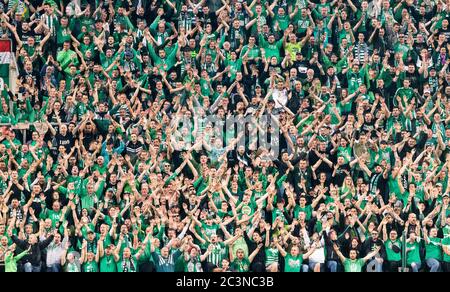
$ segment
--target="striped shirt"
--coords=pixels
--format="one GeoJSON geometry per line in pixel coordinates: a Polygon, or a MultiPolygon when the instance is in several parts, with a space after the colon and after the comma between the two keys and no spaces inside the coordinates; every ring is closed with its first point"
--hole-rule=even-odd
{"type": "Polygon", "coordinates": [[[368,56],[369,52],[369,48],[367,44],[363,42],[357,42],[354,47],[353,52],[355,58],[359,60],[360,64],[364,63],[364,60],[367,54],[368,56]]]}
{"type": "Polygon", "coordinates": [[[52,37],[56,35],[56,27],[58,24],[58,19],[56,15],[52,14],[53,15],[43,14],[41,17],[41,19],[44,23],[49,29],[51,33],[52,37]]]}
{"type": "Polygon", "coordinates": [[[143,145],[141,142],[137,141],[134,144],[132,141],[128,141],[126,145],[126,153],[132,158],[136,157],[143,149],[143,145]]]}
{"type": "Polygon", "coordinates": [[[221,263],[223,259],[227,256],[227,250],[225,244],[221,242],[214,244],[212,244],[213,248],[211,253],[208,256],[207,261],[217,266],[217,267],[221,266],[221,263]]]}

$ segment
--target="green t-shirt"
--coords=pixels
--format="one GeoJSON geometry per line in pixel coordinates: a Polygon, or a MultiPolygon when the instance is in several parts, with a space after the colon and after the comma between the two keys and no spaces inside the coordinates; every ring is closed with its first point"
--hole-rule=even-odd
{"type": "MultiPolygon", "coordinates": [[[[448,250],[449,248],[450,250],[450,237],[447,237],[442,240],[442,245],[443,247],[446,246],[448,250]]],[[[447,255],[444,251],[443,261],[449,263],[450,261],[450,255],[447,255]]]]}
{"type": "Polygon", "coordinates": [[[419,263],[421,262],[420,253],[420,244],[417,242],[412,243],[408,242],[407,242],[406,246],[408,250],[407,253],[407,264],[410,265],[413,263],[419,263]]]}
{"type": "Polygon", "coordinates": [[[297,22],[298,33],[302,34],[306,33],[308,27],[310,27],[311,22],[309,18],[309,17],[302,18],[300,17],[297,22]]]}
{"type": "Polygon", "coordinates": [[[450,237],[450,225],[447,225],[443,227],[442,230],[444,237],[445,238],[446,238],[450,237]]]}
{"type": "Polygon", "coordinates": [[[296,205],[294,209],[294,218],[298,218],[300,212],[302,212],[306,214],[305,220],[308,221],[311,219],[312,215],[312,210],[313,212],[311,205],[307,205],[303,208],[298,205],[296,205]]]}
{"type": "Polygon", "coordinates": [[[234,271],[241,272],[248,272],[250,267],[250,260],[249,262],[248,258],[243,258],[242,260],[236,259],[232,262],[231,267],[234,271]]]}
{"type": "Polygon", "coordinates": [[[230,79],[233,80],[236,78],[237,73],[241,71],[242,64],[242,60],[241,59],[240,59],[233,60],[226,60],[226,65],[230,67],[230,79]]]}
{"type": "Polygon", "coordinates": [[[65,272],[70,272],[74,273],[73,272],[77,273],[81,271],[79,269],[77,265],[78,264],[72,263],[67,263],[64,268],[65,272]]]}
{"type": "Polygon", "coordinates": [[[385,243],[385,247],[388,261],[401,261],[401,252],[398,252],[397,254],[393,249],[396,245],[399,249],[401,251],[401,244],[399,240],[394,241],[388,240],[385,243]]]}
{"type": "Polygon", "coordinates": [[[350,260],[351,259],[346,259],[344,262],[344,266],[345,272],[362,272],[362,267],[363,267],[365,263],[364,260],[360,259],[350,260]]]}
{"type": "Polygon", "coordinates": [[[283,16],[276,14],[275,13],[274,22],[278,22],[279,27],[281,31],[285,31],[288,27],[290,23],[290,20],[289,15],[285,14],[283,16]]]}
{"type": "Polygon", "coordinates": [[[301,270],[302,265],[303,261],[303,257],[302,255],[298,255],[295,257],[294,258],[291,254],[287,254],[285,258],[285,266],[284,271],[287,272],[300,272],[301,270]]]}
{"type": "Polygon", "coordinates": [[[394,48],[395,53],[402,53],[402,57],[405,62],[409,51],[409,47],[405,44],[403,44],[397,43],[394,48]]]}
{"type": "Polygon", "coordinates": [[[79,61],[77,55],[74,51],[70,50],[64,51],[65,50],[61,51],[60,51],[57,56],[57,60],[60,64],[63,70],[67,73],[69,73],[70,69],[69,70],[69,65],[72,64],[76,66],[79,65],[79,61]]]}
{"type": "Polygon", "coordinates": [[[283,44],[283,40],[281,39],[271,44],[268,41],[267,42],[261,34],[259,37],[260,46],[265,49],[265,54],[266,58],[276,57],[279,61],[280,59],[280,50],[283,44]]]}
{"type": "Polygon", "coordinates": [[[242,249],[244,252],[244,254],[247,258],[248,254],[248,247],[246,241],[241,237],[237,240],[236,240],[233,246],[233,250],[232,251],[234,256],[236,256],[236,254],[237,250],[242,249]]]}
{"type": "Polygon", "coordinates": [[[115,260],[113,255],[108,255],[110,256],[104,255],[100,260],[100,272],[117,272],[117,268],[115,260]]]}
{"type": "Polygon", "coordinates": [[[92,262],[87,262],[83,264],[83,271],[86,272],[99,272],[98,265],[95,261],[90,261],[92,262]]]}
{"type": "Polygon", "coordinates": [[[439,238],[431,238],[430,236],[429,240],[430,242],[426,244],[426,255],[425,259],[431,259],[442,260],[442,256],[441,239],[439,238]]]}
{"type": "Polygon", "coordinates": [[[249,51],[248,55],[247,56],[249,60],[251,60],[260,57],[261,55],[259,47],[257,46],[256,45],[251,48],[247,45],[243,47],[240,55],[239,58],[241,58],[249,51]]]}
{"type": "Polygon", "coordinates": [[[44,212],[41,213],[40,216],[41,219],[50,219],[52,222],[52,227],[56,227],[56,223],[61,219],[62,215],[63,215],[61,210],[57,212],[56,212],[52,210],[45,209],[44,212]]]}
{"type": "Polygon", "coordinates": [[[218,228],[219,230],[219,225],[215,224],[211,225],[208,225],[204,223],[202,223],[202,227],[204,228],[206,236],[207,235],[209,239],[212,235],[217,234],[218,228]]]}
{"type": "Polygon", "coordinates": [[[137,272],[138,270],[137,261],[135,257],[133,256],[129,257],[131,258],[125,259],[122,257],[117,263],[117,271],[122,273],[123,272],[137,272]]]}
{"type": "Polygon", "coordinates": [[[270,248],[270,247],[265,249],[266,261],[266,265],[269,265],[278,262],[278,260],[279,252],[277,248],[270,248]]]}

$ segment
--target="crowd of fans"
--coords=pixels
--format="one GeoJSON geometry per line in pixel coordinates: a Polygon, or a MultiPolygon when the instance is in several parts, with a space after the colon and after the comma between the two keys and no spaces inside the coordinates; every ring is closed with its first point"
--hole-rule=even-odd
{"type": "Polygon", "coordinates": [[[12,40],[19,74],[15,86],[6,86],[1,95],[0,123],[0,270],[8,272],[206,272],[213,271],[294,272],[427,271],[450,271],[450,72],[450,1],[436,0],[185,0],[0,0],[0,37],[12,40]],[[226,119],[241,117],[251,121],[239,131],[237,123],[229,128],[226,119]],[[259,139],[249,138],[259,132],[259,139]],[[263,143],[262,135],[271,143],[263,143]]]}

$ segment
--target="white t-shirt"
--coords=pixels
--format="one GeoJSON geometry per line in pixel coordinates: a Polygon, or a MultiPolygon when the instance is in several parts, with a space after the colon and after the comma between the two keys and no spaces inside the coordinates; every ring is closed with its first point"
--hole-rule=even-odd
{"type": "Polygon", "coordinates": [[[275,102],[275,108],[277,109],[282,108],[282,105],[286,105],[288,100],[287,92],[284,88],[283,90],[274,89],[272,96],[275,102]]]}

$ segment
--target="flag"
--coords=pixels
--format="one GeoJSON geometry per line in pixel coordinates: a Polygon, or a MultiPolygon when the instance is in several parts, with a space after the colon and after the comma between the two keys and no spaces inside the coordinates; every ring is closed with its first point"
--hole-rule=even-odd
{"type": "Polygon", "coordinates": [[[9,86],[9,77],[10,65],[12,62],[11,44],[10,40],[0,40],[0,89],[2,92],[5,83],[9,86]]]}

